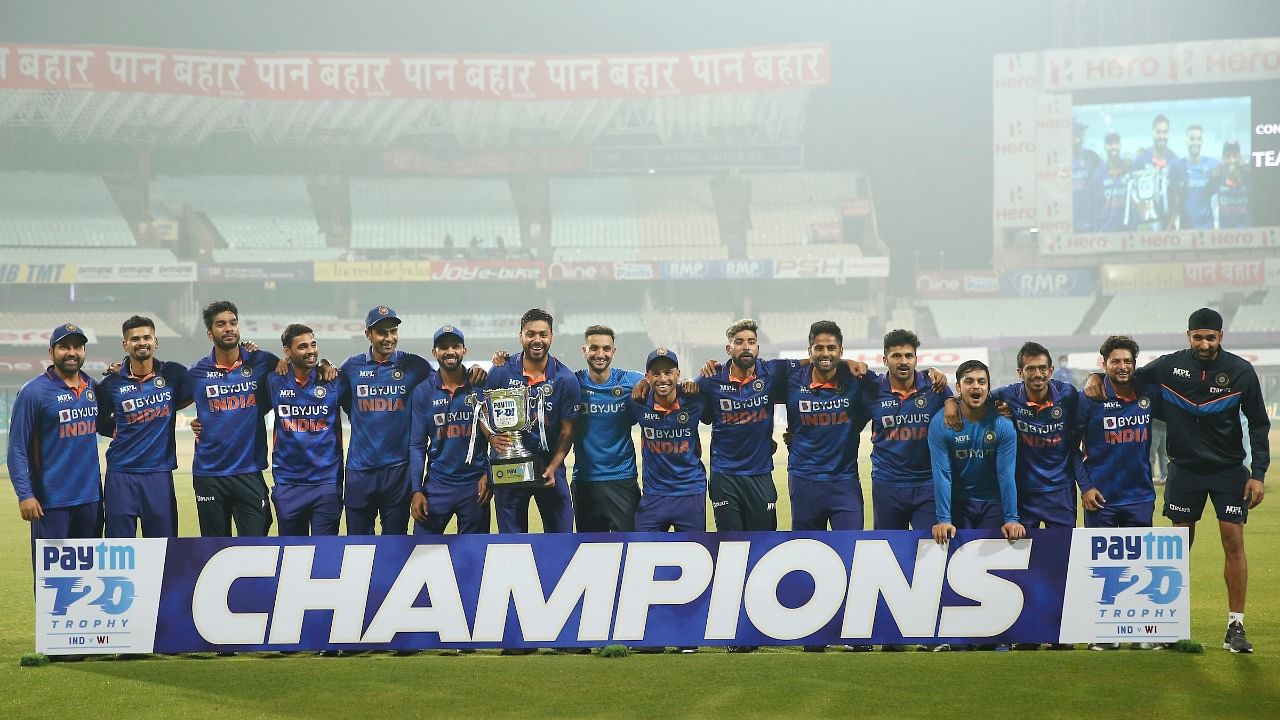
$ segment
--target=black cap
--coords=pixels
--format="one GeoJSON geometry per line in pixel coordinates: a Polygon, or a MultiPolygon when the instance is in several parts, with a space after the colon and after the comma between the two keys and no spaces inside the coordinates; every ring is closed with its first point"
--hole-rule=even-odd
{"type": "Polygon", "coordinates": [[[1217,311],[1210,308],[1200,308],[1190,315],[1188,321],[1188,330],[1207,330],[1222,331],[1223,327],[1223,320],[1221,315],[1217,311]]]}

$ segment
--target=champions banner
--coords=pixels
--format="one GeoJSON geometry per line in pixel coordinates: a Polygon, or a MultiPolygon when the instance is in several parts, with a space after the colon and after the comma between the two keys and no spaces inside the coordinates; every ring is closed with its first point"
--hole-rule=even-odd
{"type": "Polygon", "coordinates": [[[1028,538],[1012,544],[988,532],[963,531],[945,548],[920,532],[882,532],[508,535],[419,537],[84,540],[41,540],[36,547],[36,646],[46,654],[363,649],[596,647],[615,642],[635,646],[794,645],[862,643],[1169,641],[1190,637],[1187,536],[1182,528],[1129,529],[1032,531],[1028,538]]]}

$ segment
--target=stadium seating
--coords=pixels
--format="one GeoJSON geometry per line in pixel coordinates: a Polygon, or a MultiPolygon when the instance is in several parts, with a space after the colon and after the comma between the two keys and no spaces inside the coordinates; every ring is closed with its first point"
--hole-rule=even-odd
{"type": "Polygon", "coordinates": [[[411,178],[350,178],[350,191],[352,218],[352,248],[443,248],[446,236],[450,237],[456,249],[469,248],[472,236],[480,239],[482,248],[492,250],[496,237],[501,237],[507,249],[520,246],[520,226],[511,193],[505,181],[492,179],[415,177],[411,178]]]}
{"type": "Polygon", "coordinates": [[[1094,335],[1161,333],[1177,333],[1185,329],[1186,317],[1192,309],[1207,305],[1220,307],[1220,303],[1213,290],[1175,289],[1135,289],[1116,291],[1091,330],[1094,335]]]}
{"type": "Polygon", "coordinates": [[[849,347],[853,341],[860,341],[868,338],[870,321],[866,315],[856,310],[828,309],[818,312],[811,310],[789,311],[762,311],[759,315],[760,332],[763,340],[774,346],[788,346],[807,345],[809,326],[817,320],[832,320],[839,325],[843,334],[845,347],[849,347]]]}
{"type": "Polygon", "coordinates": [[[100,177],[92,174],[25,173],[0,173],[0,246],[37,247],[131,247],[136,245],[136,239],[100,177]]]}
{"type": "Polygon", "coordinates": [[[212,259],[216,263],[265,264],[276,263],[302,263],[316,261],[339,260],[350,252],[345,248],[320,247],[291,249],[287,248],[215,248],[212,252],[212,259]]]}
{"type": "MultiPolygon", "coordinates": [[[[470,345],[472,340],[479,339],[508,341],[514,347],[519,334],[519,316],[509,312],[488,314],[473,311],[464,314],[422,313],[399,313],[402,322],[399,335],[402,340],[423,340],[430,341],[435,330],[444,324],[453,324],[462,329],[470,345]]],[[[469,360],[488,360],[488,358],[469,357],[469,360]]]]}
{"type": "MultiPolygon", "coordinates": [[[[179,333],[156,314],[140,308],[122,308],[118,311],[108,312],[84,311],[73,309],[56,312],[8,312],[0,313],[0,328],[20,328],[51,329],[63,323],[74,322],[94,332],[99,337],[99,343],[111,343],[121,337],[121,325],[125,318],[136,312],[154,319],[157,335],[160,339],[179,337],[179,333]]],[[[113,348],[120,350],[117,342],[113,348]]]]}
{"type": "Polygon", "coordinates": [[[1280,290],[1269,290],[1259,303],[1241,305],[1235,316],[1228,325],[1228,329],[1233,332],[1280,332],[1280,290]]]}
{"type": "Polygon", "coordinates": [[[582,333],[588,326],[600,324],[609,327],[617,334],[645,333],[646,329],[644,322],[640,314],[635,312],[602,311],[598,313],[566,313],[562,319],[556,321],[556,331],[558,335],[569,335],[580,338],[582,333]]]}
{"type": "MultiPolygon", "coordinates": [[[[172,251],[164,249],[129,247],[131,248],[77,247],[69,260],[80,265],[158,264],[165,263],[175,263],[177,259],[172,251]]],[[[8,263],[27,264],[45,263],[58,260],[57,256],[47,249],[38,249],[30,247],[6,247],[3,251],[3,260],[8,263]]]]}
{"type": "Polygon", "coordinates": [[[324,248],[326,242],[317,225],[314,210],[303,179],[299,177],[265,176],[184,176],[156,178],[151,187],[151,199],[158,215],[184,205],[205,214],[217,229],[230,248],[241,249],[273,248],[278,249],[301,248],[324,248]]]}
{"type": "MultiPolygon", "coordinates": [[[[759,173],[746,176],[751,182],[751,217],[752,227],[747,236],[748,254],[752,257],[796,257],[796,249],[783,256],[777,248],[781,246],[807,246],[813,243],[814,230],[821,227],[838,233],[842,222],[840,203],[858,195],[857,176],[852,172],[794,172],[790,173],[759,173]]],[[[822,242],[817,249],[804,249],[807,256],[829,256],[850,251],[846,247],[822,242]]]]}
{"type": "Polygon", "coordinates": [[[1077,297],[964,299],[928,300],[923,303],[933,317],[939,338],[985,338],[1002,337],[1027,338],[1067,336],[1076,332],[1094,301],[1093,296],[1077,297]]]}
{"type": "Polygon", "coordinates": [[[714,345],[721,344],[726,328],[737,319],[730,312],[697,312],[646,310],[642,315],[647,332],[655,346],[675,347],[686,345],[714,345]]]}
{"type": "Polygon", "coordinates": [[[550,182],[550,210],[553,217],[550,238],[558,259],[568,259],[570,254],[575,259],[635,259],[635,253],[639,243],[640,229],[629,178],[557,178],[550,182]],[[590,249],[594,253],[588,257],[560,251],[571,248],[590,249]],[[599,250],[609,254],[596,254],[599,250]]]}

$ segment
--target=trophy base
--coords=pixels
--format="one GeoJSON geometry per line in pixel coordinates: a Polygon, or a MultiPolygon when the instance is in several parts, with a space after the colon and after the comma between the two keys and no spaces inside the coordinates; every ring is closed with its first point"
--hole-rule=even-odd
{"type": "Polygon", "coordinates": [[[490,476],[491,483],[494,489],[508,487],[533,487],[541,484],[540,473],[534,460],[500,461],[491,459],[490,476]]]}

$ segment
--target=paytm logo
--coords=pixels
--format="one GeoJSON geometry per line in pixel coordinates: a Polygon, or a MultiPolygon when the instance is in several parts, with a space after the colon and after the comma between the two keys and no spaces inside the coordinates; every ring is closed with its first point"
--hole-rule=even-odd
{"type": "MultiPolygon", "coordinates": [[[[1167,605],[1175,601],[1181,594],[1184,584],[1183,573],[1172,565],[1136,564],[1129,565],[1097,565],[1091,568],[1091,578],[1103,580],[1098,603],[1105,606],[1116,605],[1119,597],[1129,592],[1146,597],[1154,605],[1167,605]]],[[[1183,541],[1180,536],[1147,534],[1142,536],[1122,535],[1096,536],[1091,539],[1090,552],[1093,560],[1128,561],[1170,561],[1181,560],[1184,554],[1183,541]]]]}
{"type": "MultiPolygon", "coordinates": [[[[131,580],[119,576],[66,575],[43,578],[42,587],[54,591],[51,615],[64,617],[71,606],[83,601],[109,615],[123,614],[132,606],[135,596],[134,584],[131,580]]],[[[45,571],[56,569],[66,571],[133,571],[137,562],[133,546],[100,543],[95,546],[64,547],[44,546],[41,556],[41,563],[45,571]]]]}

